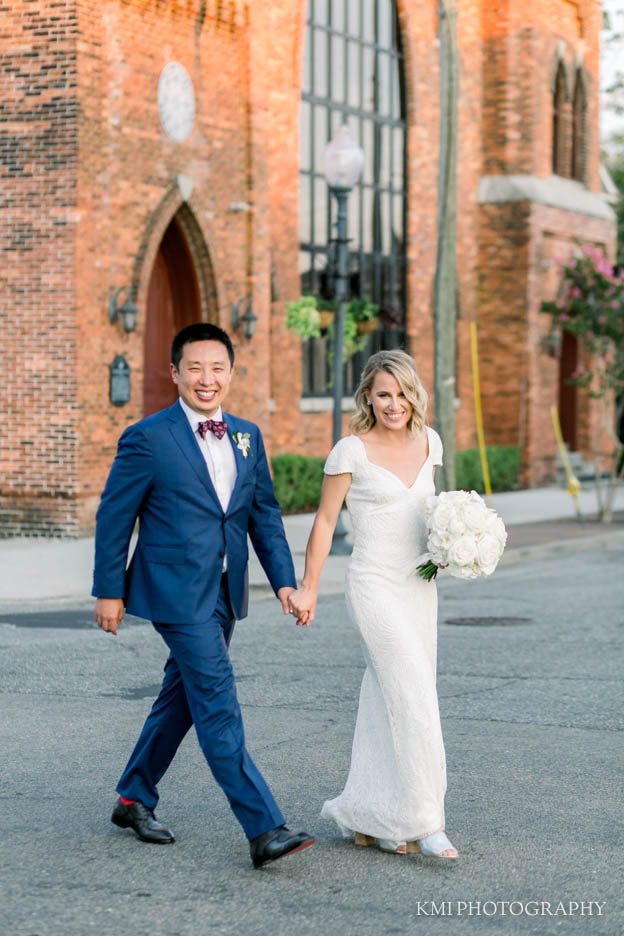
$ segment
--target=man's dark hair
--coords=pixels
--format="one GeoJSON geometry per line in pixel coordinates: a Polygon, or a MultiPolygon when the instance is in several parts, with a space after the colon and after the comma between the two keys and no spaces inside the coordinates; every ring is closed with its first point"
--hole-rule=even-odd
{"type": "Polygon", "coordinates": [[[227,350],[231,366],[234,366],[235,353],[230,337],[225,331],[218,326],[211,323],[199,322],[187,326],[177,333],[173,340],[171,350],[171,361],[178,370],[185,344],[207,340],[217,341],[223,344],[227,350]]]}

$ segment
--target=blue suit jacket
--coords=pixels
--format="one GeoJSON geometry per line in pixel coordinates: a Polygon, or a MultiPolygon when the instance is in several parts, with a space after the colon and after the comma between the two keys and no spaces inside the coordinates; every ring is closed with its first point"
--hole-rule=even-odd
{"type": "Polygon", "coordinates": [[[224,555],[227,555],[230,600],[237,619],[247,616],[248,598],[248,534],[274,591],[282,587],[296,585],[294,569],[272,483],[260,430],[251,422],[224,413],[230,438],[238,431],[250,433],[250,447],[247,457],[233,444],[238,476],[226,513],[222,509],[199,446],[182,407],[178,403],[129,427],[122,434],[97,514],[93,595],[99,597],[123,597],[129,613],[162,623],[202,622],[210,618],[217,602],[224,555]],[[137,517],[140,523],[137,547],[127,571],[126,566],[131,536],[137,517]]]}

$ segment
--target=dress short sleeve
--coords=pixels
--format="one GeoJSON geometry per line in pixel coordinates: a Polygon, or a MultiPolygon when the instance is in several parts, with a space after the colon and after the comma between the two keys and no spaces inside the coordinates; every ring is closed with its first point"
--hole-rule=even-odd
{"type": "Polygon", "coordinates": [[[431,462],[435,466],[443,466],[443,447],[441,439],[438,433],[429,426],[427,429],[429,440],[431,462]]]}
{"type": "Polygon", "coordinates": [[[348,473],[353,473],[356,459],[356,452],[354,446],[354,437],[345,437],[337,442],[327,457],[324,467],[324,474],[333,475],[348,473]]]}

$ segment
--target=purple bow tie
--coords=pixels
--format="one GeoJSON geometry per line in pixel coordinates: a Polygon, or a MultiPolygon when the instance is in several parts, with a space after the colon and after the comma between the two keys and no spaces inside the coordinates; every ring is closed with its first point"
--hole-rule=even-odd
{"type": "Polygon", "coordinates": [[[213,433],[220,441],[227,432],[227,422],[220,420],[208,419],[198,424],[198,431],[203,440],[209,431],[213,433]]]}

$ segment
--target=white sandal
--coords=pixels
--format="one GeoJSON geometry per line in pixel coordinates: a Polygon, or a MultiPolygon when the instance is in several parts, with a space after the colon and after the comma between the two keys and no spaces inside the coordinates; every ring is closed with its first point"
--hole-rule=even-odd
{"type": "Polygon", "coordinates": [[[407,843],[377,838],[356,831],[355,836],[355,845],[361,847],[368,847],[376,845],[382,851],[395,854],[407,854],[407,843]]]}
{"type": "Polygon", "coordinates": [[[423,856],[443,860],[456,860],[459,856],[457,850],[449,840],[444,831],[442,830],[418,840],[407,842],[407,853],[417,853],[423,856]],[[441,853],[452,850],[457,853],[453,855],[446,855],[441,853]]]}

